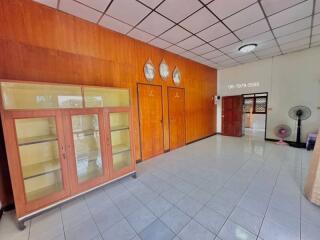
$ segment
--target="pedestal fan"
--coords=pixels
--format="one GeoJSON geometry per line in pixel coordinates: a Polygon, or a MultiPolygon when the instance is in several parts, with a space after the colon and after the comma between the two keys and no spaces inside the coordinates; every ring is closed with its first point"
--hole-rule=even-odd
{"type": "Polygon", "coordinates": [[[275,144],[282,145],[288,145],[285,141],[284,143],[284,139],[290,136],[291,134],[291,129],[288,125],[282,124],[280,125],[279,125],[275,128],[275,132],[274,130],[276,136],[280,138],[280,140],[275,144]]]}
{"type": "Polygon", "coordinates": [[[297,120],[297,129],[296,142],[294,143],[290,143],[289,145],[294,147],[301,148],[305,148],[305,144],[303,143],[301,143],[301,127],[302,121],[308,119],[311,115],[311,109],[305,106],[295,106],[290,109],[288,115],[289,113],[289,117],[295,120],[297,120]]]}

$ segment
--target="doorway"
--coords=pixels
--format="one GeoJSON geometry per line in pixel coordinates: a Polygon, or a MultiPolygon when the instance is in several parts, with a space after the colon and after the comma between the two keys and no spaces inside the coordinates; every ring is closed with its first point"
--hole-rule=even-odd
{"type": "Polygon", "coordinates": [[[169,126],[169,142],[170,150],[171,150],[184,146],[186,141],[186,136],[185,113],[185,93],[184,89],[175,87],[168,87],[168,104],[169,126]]]}
{"type": "Polygon", "coordinates": [[[237,96],[228,96],[222,97],[222,135],[229,136],[241,137],[243,134],[243,110],[242,112],[243,106],[243,98],[242,94],[237,96]]]}
{"type": "Polygon", "coordinates": [[[142,160],[150,158],[160,154],[164,152],[163,129],[162,94],[162,87],[157,85],[138,84],[138,98],[139,110],[140,132],[141,152],[142,160]]]}
{"type": "Polygon", "coordinates": [[[263,93],[244,94],[243,97],[244,101],[243,103],[244,123],[245,131],[245,135],[256,138],[264,139],[265,137],[266,132],[267,110],[268,97],[268,93],[265,92],[263,93]]]}

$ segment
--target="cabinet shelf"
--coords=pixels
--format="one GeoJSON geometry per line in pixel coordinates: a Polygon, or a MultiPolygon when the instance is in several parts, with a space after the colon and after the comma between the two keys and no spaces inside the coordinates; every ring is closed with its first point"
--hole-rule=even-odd
{"type": "Polygon", "coordinates": [[[96,134],[94,133],[99,133],[99,130],[91,129],[87,129],[89,130],[85,130],[75,131],[73,133],[74,135],[89,136],[96,134]]]}
{"type": "Polygon", "coordinates": [[[122,125],[118,126],[111,126],[111,131],[114,131],[127,130],[129,129],[129,126],[127,125],[122,125]]]}
{"type": "Polygon", "coordinates": [[[56,184],[49,185],[45,187],[41,188],[38,189],[33,191],[27,192],[26,193],[28,201],[32,201],[33,200],[38,199],[44,196],[48,196],[53,193],[61,191],[62,188],[62,184],[60,183],[54,183],[56,184]]]}
{"type": "Polygon", "coordinates": [[[130,146],[125,144],[116,144],[118,145],[113,145],[112,147],[112,151],[113,155],[128,151],[130,151],[130,146]]]}
{"type": "Polygon", "coordinates": [[[58,159],[53,160],[40,163],[29,165],[27,166],[23,166],[23,174],[24,180],[41,176],[41,175],[45,175],[53,172],[58,171],[61,169],[60,164],[58,159]]]}
{"type": "Polygon", "coordinates": [[[42,143],[46,142],[55,141],[57,140],[57,136],[55,135],[44,135],[46,136],[42,136],[30,137],[26,138],[18,139],[18,142],[19,146],[23,146],[28,145],[42,143]]]}
{"type": "Polygon", "coordinates": [[[101,167],[97,167],[96,163],[97,162],[93,161],[97,159],[92,159],[88,161],[88,165],[86,167],[82,167],[78,168],[78,180],[79,182],[83,182],[101,175],[103,174],[103,170],[101,167]]]}
{"type": "Polygon", "coordinates": [[[88,162],[92,161],[96,161],[99,156],[101,156],[100,151],[101,150],[94,150],[87,153],[81,154],[80,154],[75,157],[77,157],[77,161],[79,162],[84,161],[88,161],[88,162]]]}

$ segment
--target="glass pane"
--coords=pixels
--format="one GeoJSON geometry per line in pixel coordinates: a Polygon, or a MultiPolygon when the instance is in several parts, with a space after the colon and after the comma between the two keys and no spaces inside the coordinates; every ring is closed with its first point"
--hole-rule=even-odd
{"type": "Polygon", "coordinates": [[[267,98],[265,97],[257,97],[256,99],[255,112],[264,113],[266,112],[267,98]]]}
{"type": "Polygon", "coordinates": [[[113,88],[91,87],[84,87],[84,91],[85,105],[87,107],[128,107],[129,105],[129,90],[127,89],[113,88]]]}
{"type": "Polygon", "coordinates": [[[251,112],[253,109],[252,110],[253,106],[253,98],[244,98],[244,101],[243,110],[246,114],[247,113],[251,112]]]}
{"type": "Polygon", "coordinates": [[[1,82],[1,87],[3,100],[3,104],[5,109],[33,109],[56,108],[83,108],[83,99],[80,86],[57,85],[51,84],[18,83],[1,82]]]}
{"type": "Polygon", "coordinates": [[[77,165],[78,182],[83,182],[103,175],[103,168],[101,155],[100,140],[100,134],[98,118],[98,114],[93,114],[91,115],[82,115],[72,116],[72,123],[73,135],[77,165]]]}
{"type": "Polygon", "coordinates": [[[130,166],[131,162],[130,149],[130,143],[129,120],[129,114],[126,112],[122,113],[110,113],[111,138],[112,147],[113,161],[113,168],[117,171],[122,169],[123,168],[130,166]]]}
{"type": "Polygon", "coordinates": [[[58,141],[56,131],[56,123],[54,117],[49,117],[45,118],[37,118],[17,119],[15,120],[16,130],[19,148],[19,152],[27,201],[32,201],[49,195],[55,192],[62,191],[63,188],[61,172],[61,167],[59,154],[58,141]]]}

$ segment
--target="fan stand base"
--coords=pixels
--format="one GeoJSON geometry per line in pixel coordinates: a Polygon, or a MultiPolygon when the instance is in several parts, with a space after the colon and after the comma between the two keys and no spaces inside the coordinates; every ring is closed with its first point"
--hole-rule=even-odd
{"type": "Polygon", "coordinates": [[[299,143],[295,142],[294,143],[290,143],[288,144],[292,147],[299,148],[306,148],[306,144],[304,143],[299,143]]]}
{"type": "Polygon", "coordinates": [[[285,142],[284,143],[283,139],[281,139],[277,142],[275,143],[278,145],[284,145],[285,146],[289,144],[285,142]]]}

